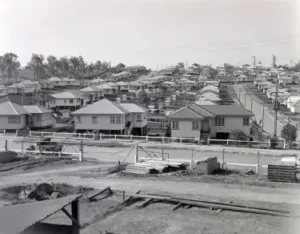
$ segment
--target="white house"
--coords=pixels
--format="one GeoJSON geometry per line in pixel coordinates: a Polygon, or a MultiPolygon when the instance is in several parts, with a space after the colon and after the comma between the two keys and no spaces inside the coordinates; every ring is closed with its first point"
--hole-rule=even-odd
{"type": "Polygon", "coordinates": [[[293,77],[285,76],[280,76],[278,79],[278,83],[283,86],[285,86],[291,84],[292,84],[293,79],[291,78],[293,77]]]}
{"type": "Polygon", "coordinates": [[[232,105],[204,105],[200,106],[196,104],[192,104],[179,109],[168,116],[171,121],[171,133],[173,137],[192,137],[205,139],[209,136],[212,138],[224,139],[228,138],[231,131],[234,130],[239,130],[243,131],[246,135],[250,135],[250,120],[253,115],[252,113],[241,107],[232,105]]]}
{"type": "Polygon", "coordinates": [[[291,105],[296,102],[300,100],[300,93],[291,93],[288,97],[286,101],[286,104],[288,108],[291,108],[291,105]]]}
{"type": "Polygon", "coordinates": [[[116,83],[117,88],[118,86],[118,91],[127,92],[128,92],[129,88],[129,84],[126,82],[120,81],[116,83]]]}
{"type": "Polygon", "coordinates": [[[290,104],[290,111],[294,113],[300,113],[300,100],[296,101],[295,102],[290,104]]]}
{"type": "Polygon", "coordinates": [[[0,97],[3,97],[9,94],[9,88],[3,85],[0,85],[0,97]]]}
{"type": "Polygon", "coordinates": [[[54,87],[64,87],[66,85],[65,82],[60,79],[61,78],[56,77],[52,77],[47,80],[50,81],[52,84],[53,82],[54,87]]]}
{"type": "Polygon", "coordinates": [[[93,80],[92,81],[91,79],[90,84],[95,86],[100,85],[105,83],[105,81],[103,79],[99,78],[93,80]]]}
{"type": "Polygon", "coordinates": [[[110,101],[106,99],[103,99],[92,104],[78,110],[72,113],[75,117],[75,130],[81,132],[97,130],[102,133],[119,134],[134,134],[145,135],[147,128],[147,114],[145,110],[135,104],[123,103],[115,103],[110,101]]]}
{"type": "Polygon", "coordinates": [[[103,95],[105,96],[109,96],[117,94],[116,93],[116,88],[111,86],[112,85],[106,84],[101,84],[103,85],[95,86],[98,88],[102,90],[103,91],[103,95]]]}
{"type": "Polygon", "coordinates": [[[11,130],[16,130],[25,129],[27,126],[27,115],[28,113],[24,107],[9,101],[0,104],[0,129],[11,130]]]}
{"type": "Polygon", "coordinates": [[[51,90],[55,87],[53,82],[52,82],[48,80],[42,80],[41,82],[40,80],[41,89],[47,90],[51,90]]]}
{"type": "Polygon", "coordinates": [[[136,92],[138,90],[140,90],[138,89],[142,86],[139,82],[135,81],[132,81],[134,82],[130,82],[129,85],[129,92],[136,92]]]}
{"type": "Polygon", "coordinates": [[[32,92],[33,89],[33,92],[40,92],[41,90],[41,86],[39,82],[35,81],[34,82],[30,80],[25,80],[21,82],[18,84],[23,84],[31,90],[27,92],[32,92]]]}
{"type": "Polygon", "coordinates": [[[80,84],[79,80],[72,78],[64,77],[66,78],[62,78],[61,80],[64,84],[64,85],[68,86],[72,86],[72,87],[76,86],[76,87],[80,86],[80,84]]]}
{"type": "Polygon", "coordinates": [[[83,93],[83,94],[89,102],[93,102],[102,98],[103,96],[104,98],[104,92],[100,88],[93,86],[88,86],[90,87],[86,87],[82,89],[80,89],[80,92],[83,93]]]}
{"type": "Polygon", "coordinates": [[[85,98],[83,94],[80,91],[76,90],[72,90],[64,92],[51,95],[55,98],[55,110],[61,113],[62,115],[62,117],[69,118],[71,112],[80,109],[84,104],[85,106],[85,98]]]}
{"type": "Polygon", "coordinates": [[[54,127],[56,122],[53,116],[52,115],[52,111],[43,107],[39,106],[24,106],[25,109],[30,115],[28,119],[28,124],[31,129],[39,129],[50,128],[54,127]]]}

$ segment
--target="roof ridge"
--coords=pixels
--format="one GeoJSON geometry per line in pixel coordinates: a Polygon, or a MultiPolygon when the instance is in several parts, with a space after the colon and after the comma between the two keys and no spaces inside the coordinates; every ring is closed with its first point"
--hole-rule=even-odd
{"type": "Polygon", "coordinates": [[[11,101],[9,101],[9,103],[13,109],[16,113],[17,114],[19,114],[15,107],[13,105],[11,101]]]}
{"type": "MultiPolygon", "coordinates": [[[[193,103],[203,110],[214,116],[216,115],[206,109],[204,108],[206,107],[202,107],[202,106],[195,103],[193,103]]],[[[213,105],[207,105],[210,106],[215,106],[213,105]]],[[[204,101],[206,101],[205,99],[204,101]]]]}

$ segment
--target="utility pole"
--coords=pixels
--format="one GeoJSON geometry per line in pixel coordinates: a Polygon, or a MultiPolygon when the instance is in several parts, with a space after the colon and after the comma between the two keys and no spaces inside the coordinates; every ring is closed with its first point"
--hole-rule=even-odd
{"type": "Polygon", "coordinates": [[[253,60],[253,66],[255,70],[256,67],[256,56],[252,56],[253,60]]]}
{"type": "Polygon", "coordinates": [[[278,137],[277,136],[277,123],[278,107],[278,80],[277,78],[276,84],[275,97],[274,108],[273,108],[275,112],[274,123],[274,138],[278,137]]]}

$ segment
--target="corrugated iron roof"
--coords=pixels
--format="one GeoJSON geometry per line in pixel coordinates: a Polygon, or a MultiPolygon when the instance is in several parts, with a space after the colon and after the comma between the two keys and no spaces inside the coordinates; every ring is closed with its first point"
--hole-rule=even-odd
{"type": "Polygon", "coordinates": [[[17,115],[15,116],[22,115],[28,114],[28,113],[23,106],[18,105],[18,104],[8,101],[1,104],[0,105],[0,115],[4,116],[17,115]]]}
{"type": "Polygon", "coordinates": [[[44,220],[55,213],[71,203],[73,201],[79,198],[82,195],[74,195],[56,199],[43,201],[16,205],[4,206],[0,208],[0,234],[17,234],[25,230],[35,224],[44,220]]]}

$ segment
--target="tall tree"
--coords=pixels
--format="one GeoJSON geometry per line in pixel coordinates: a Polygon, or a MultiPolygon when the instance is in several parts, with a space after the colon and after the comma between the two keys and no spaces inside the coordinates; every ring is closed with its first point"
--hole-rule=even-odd
{"type": "Polygon", "coordinates": [[[44,56],[40,54],[32,54],[32,56],[30,62],[29,61],[28,66],[32,69],[33,69],[35,79],[39,79],[45,76],[45,69],[44,60],[44,56]]]}
{"type": "Polygon", "coordinates": [[[18,61],[18,57],[16,54],[12,53],[6,53],[2,56],[1,61],[1,69],[2,73],[6,74],[8,79],[10,79],[13,75],[17,75],[17,72],[20,67],[20,62],[18,61]]]}
{"type": "Polygon", "coordinates": [[[3,77],[4,79],[5,75],[5,68],[4,63],[3,56],[0,56],[0,68],[1,74],[3,77]]]}
{"type": "Polygon", "coordinates": [[[53,76],[55,76],[57,74],[58,68],[58,61],[56,57],[51,55],[47,57],[47,71],[48,75],[53,76]]]}
{"type": "Polygon", "coordinates": [[[99,60],[95,62],[94,66],[96,70],[100,71],[101,69],[101,62],[99,60]]]}
{"type": "Polygon", "coordinates": [[[63,57],[59,59],[58,62],[57,66],[59,67],[59,71],[60,75],[64,76],[68,76],[70,72],[70,63],[68,58],[67,57],[63,57]]]}
{"type": "Polygon", "coordinates": [[[69,60],[71,74],[76,78],[79,78],[80,75],[83,75],[85,68],[86,65],[83,58],[81,57],[83,56],[75,57],[77,56],[72,56],[69,60]]]}

